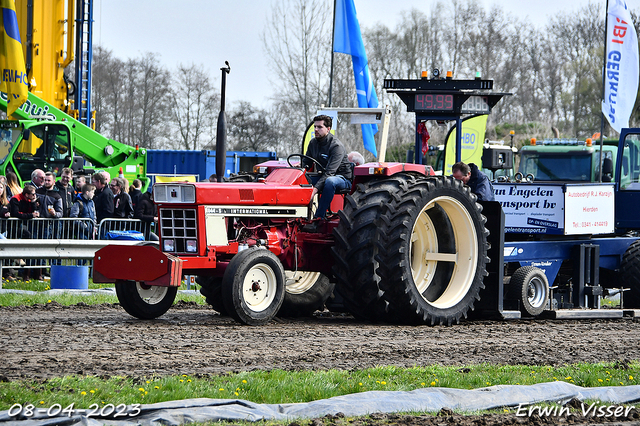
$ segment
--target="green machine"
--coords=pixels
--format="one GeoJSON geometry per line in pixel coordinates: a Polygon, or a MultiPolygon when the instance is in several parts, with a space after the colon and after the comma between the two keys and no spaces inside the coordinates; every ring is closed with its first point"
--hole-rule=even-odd
{"type": "MultiPolygon", "coordinates": [[[[18,177],[21,185],[31,179],[31,172],[37,168],[55,173],[58,177],[65,166],[73,169],[75,175],[90,175],[96,170],[106,170],[113,178],[122,173],[129,182],[137,178],[143,182],[143,188],[148,187],[148,180],[146,176],[147,158],[146,150],[130,146],[105,137],[74,118],[29,92],[28,100],[12,115],[18,119],[0,121],[0,174],[4,175],[11,169],[18,177]]],[[[7,106],[7,95],[0,92],[0,108],[6,112],[7,106]]]]}

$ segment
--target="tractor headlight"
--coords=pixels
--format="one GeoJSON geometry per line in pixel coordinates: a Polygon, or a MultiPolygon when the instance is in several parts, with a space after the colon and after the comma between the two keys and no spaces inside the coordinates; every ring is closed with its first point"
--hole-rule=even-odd
{"type": "Polygon", "coordinates": [[[186,240],[186,251],[188,252],[195,253],[197,250],[197,241],[195,240],[186,240]]]}
{"type": "Polygon", "coordinates": [[[167,252],[174,252],[175,250],[175,241],[170,239],[166,240],[164,240],[163,243],[164,251],[167,252]]]}
{"type": "Polygon", "coordinates": [[[195,203],[195,187],[193,186],[183,186],[182,189],[182,201],[186,203],[195,203]]]}
{"type": "Polygon", "coordinates": [[[154,201],[157,202],[167,202],[167,190],[166,186],[158,185],[157,185],[153,187],[154,197],[154,201]]]}

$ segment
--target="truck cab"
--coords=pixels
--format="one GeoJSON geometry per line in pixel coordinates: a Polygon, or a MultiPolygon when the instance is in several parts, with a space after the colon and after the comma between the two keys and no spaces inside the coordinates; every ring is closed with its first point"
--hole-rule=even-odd
{"type": "MultiPolygon", "coordinates": [[[[535,142],[531,145],[526,145],[521,148],[520,153],[519,171],[524,176],[532,176],[537,181],[586,182],[598,182],[600,172],[600,147],[596,144],[592,144],[590,140],[584,141],[561,139],[553,139],[535,142]]],[[[618,140],[604,140],[603,145],[603,181],[608,182],[615,180],[614,171],[618,148],[618,140]]]]}
{"type": "Polygon", "coordinates": [[[21,122],[11,121],[0,121],[0,162],[6,170],[13,170],[19,178],[20,184],[30,180],[32,171],[37,168],[60,175],[63,168],[71,166],[73,158],[73,149],[71,135],[71,131],[66,123],[57,122],[53,123],[27,120],[21,122]]]}
{"type": "Polygon", "coordinates": [[[637,214],[640,208],[640,129],[623,129],[620,138],[620,146],[624,148],[618,151],[614,171],[614,175],[620,177],[615,179],[618,188],[616,195],[616,227],[619,228],[620,232],[640,229],[640,221],[637,214]]]}

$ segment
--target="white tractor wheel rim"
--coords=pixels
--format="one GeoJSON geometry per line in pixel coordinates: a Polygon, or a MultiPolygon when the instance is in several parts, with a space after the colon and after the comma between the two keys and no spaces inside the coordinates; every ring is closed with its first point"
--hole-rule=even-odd
{"type": "Polygon", "coordinates": [[[454,269],[450,280],[446,288],[439,298],[432,301],[425,300],[434,307],[444,309],[452,307],[461,301],[468,292],[475,278],[478,257],[477,234],[472,217],[462,203],[454,198],[442,196],[434,199],[422,209],[414,225],[411,236],[411,251],[410,255],[412,275],[416,286],[420,294],[424,294],[432,283],[438,262],[454,262],[454,269]],[[455,253],[440,253],[437,241],[438,231],[427,213],[432,208],[437,205],[442,208],[450,220],[454,235],[455,243],[455,253]]]}
{"type": "Polygon", "coordinates": [[[139,295],[147,304],[152,305],[159,303],[163,300],[168,291],[168,287],[164,286],[142,286],[141,282],[136,282],[136,287],[139,295]]]}
{"type": "Polygon", "coordinates": [[[255,312],[261,312],[267,309],[273,302],[275,298],[277,289],[277,280],[276,275],[272,268],[263,263],[254,265],[245,276],[242,287],[242,297],[248,308],[255,312]]]}
{"type": "Polygon", "coordinates": [[[285,271],[286,281],[286,292],[290,294],[302,294],[306,292],[312,288],[319,278],[320,274],[319,272],[297,271],[298,272],[290,271],[285,271]]]}

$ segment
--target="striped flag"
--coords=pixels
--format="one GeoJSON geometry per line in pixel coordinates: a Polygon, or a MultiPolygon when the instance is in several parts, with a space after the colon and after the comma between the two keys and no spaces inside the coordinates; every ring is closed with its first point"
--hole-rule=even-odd
{"type": "Polygon", "coordinates": [[[8,98],[7,115],[9,117],[27,100],[28,94],[27,77],[17,20],[14,0],[0,0],[0,4],[2,15],[2,34],[0,53],[0,67],[2,70],[2,79],[0,82],[0,91],[6,93],[8,98]]]}
{"type": "Polygon", "coordinates": [[[602,104],[602,112],[607,118],[612,128],[618,132],[623,128],[629,127],[629,119],[633,109],[638,91],[639,77],[638,39],[630,13],[624,0],[611,0],[608,10],[607,38],[606,51],[606,63],[604,71],[604,98],[602,104]]]}

